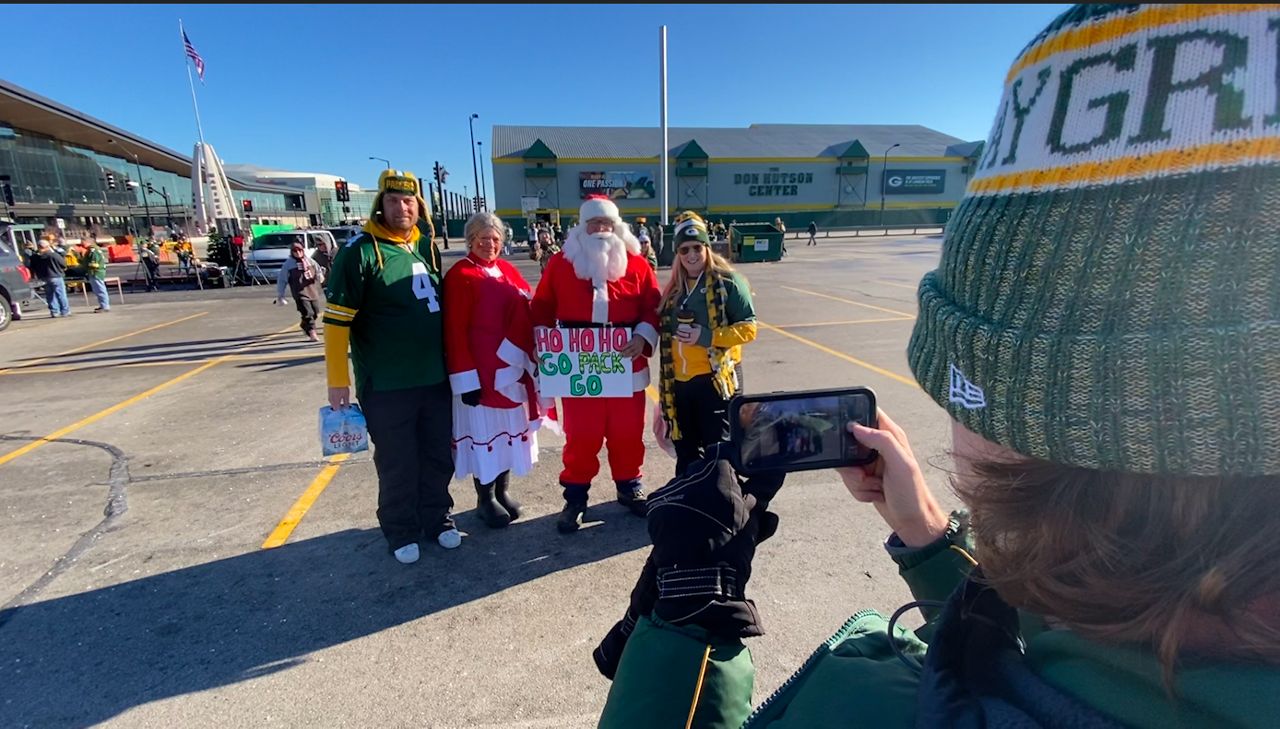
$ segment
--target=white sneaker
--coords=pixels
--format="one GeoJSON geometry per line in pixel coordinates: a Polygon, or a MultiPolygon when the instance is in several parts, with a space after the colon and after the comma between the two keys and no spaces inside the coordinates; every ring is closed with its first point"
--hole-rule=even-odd
{"type": "Polygon", "coordinates": [[[397,561],[403,564],[411,564],[417,562],[420,557],[420,551],[418,543],[409,543],[394,551],[394,555],[397,561]]]}
{"type": "Polygon", "coordinates": [[[462,536],[457,529],[450,529],[439,534],[437,540],[441,547],[448,549],[454,549],[460,547],[462,540],[462,536]]]}

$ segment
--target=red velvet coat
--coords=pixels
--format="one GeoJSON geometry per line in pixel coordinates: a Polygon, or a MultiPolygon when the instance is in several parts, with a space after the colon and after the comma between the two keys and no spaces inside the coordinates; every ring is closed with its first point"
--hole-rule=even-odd
{"type": "Polygon", "coordinates": [[[451,267],[444,279],[444,312],[446,361],[451,387],[455,395],[481,389],[481,405],[498,408],[511,408],[527,403],[534,409],[538,400],[533,395],[534,358],[532,325],[530,318],[530,287],[515,267],[500,258],[488,266],[470,255],[451,267]]]}

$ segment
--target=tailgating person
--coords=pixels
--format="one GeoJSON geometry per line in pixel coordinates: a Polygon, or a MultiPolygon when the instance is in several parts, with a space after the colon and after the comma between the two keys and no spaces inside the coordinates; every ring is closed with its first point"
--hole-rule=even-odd
{"type": "Polygon", "coordinates": [[[711,251],[707,225],[696,213],[686,212],[677,218],[673,239],[676,253],[661,301],[659,318],[661,378],[660,396],[666,429],[676,452],[676,475],[702,456],[706,447],[729,438],[728,400],[741,389],[738,374],[742,345],[755,340],[757,328],[750,289],[745,279],[721,256],[711,251]]]}
{"type": "Polygon", "coordinates": [[[65,274],[66,264],[64,256],[55,251],[48,240],[41,239],[35,252],[31,254],[28,264],[31,274],[43,282],[43,292],[51,317],[56,318],[70,316],[71,312],[69,306],[65,282],[65,274]]]}
{"type": "MultiPolygon", "coordinates": [[[[1036,83],[1084,84],[1148,73],[1147,109],[1174,71],[1173,54],[1186,39],[1246,39],[1274,49],[1275,8],[1239,7],[1212,14],[1195,7],[1090,5],[1066,11],[1022,51],[1007,79],[988,155],[947,227],[938,269],[924,276],[907,359],[919,385],[950,417],[954,489],[967,508],[950,514],[933,497],[904,429],[882,410],[877,427],[848,427],[879,458],[869,466],[840,471],[854,500],[872,505],[891,532],[885,547],[916,598],[888,619],[873,611],[857,612],[749,721],[752,669],[740,638],[761,633],[755,605],[743,595],[756,545],[776,524],[761,507],[781,482],[740,484],[721,460],[651,494],[649,525],[654,547],[627,615],[596,652],[597,666],[614,679],[600,727],[708,726],[1025,727],[1273,727],[1280,715],[1280,384],[1280,224],[1271,202],[1280,196],[1280,164],[1271,127],[1237,123],[1274,101],[1274,58],[1267,54],[1234,56],[1234,106],[1192,116],[1154,116],[1146,139],[1129,127],[1102,132],[1092,108],[1025,102],[1036,83]],[[912,631],[897,620],[918,607],[928,622],[912,631]],[[1052,140],[1094,139],[1087,156],[1052,140]],[[1009,136],[1015,114],[1020,128],[1056,131],[1009,136]]],[[[842,557],[834,562],[836,580],[850,581],[862,568],[842,557]]]]}
{"type": "Polygon", "coordinates": [[[284,293],[287,284],[299,312],[301,329],[310,341],[319,341],[315,331],[316,320],[320,317],[323,298],[322,285],[325,279],[324,270],[308,256],[303,245],[295,241],[291,246],[290,255],[285,260],[278,271],[276,281],[277,286],[275,304],[285,304],[284,293]]]}
{"type": "Polygon", "coordinates": [[[452,401],[444,361],[440,258],[416,177],[408,172],[387,169],[380,174],[378,192],[363,232],[338,251],[327,288],[324,335],[329,404],[336,410],[350,405],[351,380],[347,365],[349,348],[355,373],[356,395],[367,421],[379,483],[377,518],[392,554],[400,563],[414,563],[420,558],[419,539],[432,539],[448,550],[462,544],[451,513],[453,502],[448,489],[452,474],[452,401]]]}
{"type": "Polygon", "coordinates": [[[107,272],[108,256],[101,246],[93,239],[86,239],[83,243],[86,251],[81,259],[86,270],[86,277],[96,297],[97,303],[94,313],[110,312],[109,292],[105,281],[107,272]]]}
{"type": "Polygon", "coordinates": [[[453,397],[454,478],[473,476],[479,517],[491,528],[503,528],[521,515],[521,504],[509,494],[509,475],[526,476],[537,461],[538,400],[533,377],[536,359],[530,313],[531,288],[514,266],[500,258],[506,228],[495,214],[482,212],[472,215],[463,229],[470,253],[451,268],[444,279],[446,360],[453,397]]]}

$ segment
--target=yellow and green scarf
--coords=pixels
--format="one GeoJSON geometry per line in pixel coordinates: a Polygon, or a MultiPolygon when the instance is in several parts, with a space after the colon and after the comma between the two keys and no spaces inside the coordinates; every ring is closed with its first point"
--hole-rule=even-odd
{"type": "MultiPolygon", "coordinates": [[[[662,414],[667,423],[671,441],[681,440],[681,435],[677,424],[674,391],[675,377],[673,324],[677,297],[673,296],[668,298],[660,314],[660,377],[662,414]]],[[[732,348],[722,348],[711,346],[707,350],[715,386],[720,397],[728,401],[738,390],[737,372],[732,357],[732,348]]],[[[706,286],[706,298],[709,326],[713,331],[729,326],[727,307],[728,294],[724,276],[709,269],[705,272],[706,286]]]]}

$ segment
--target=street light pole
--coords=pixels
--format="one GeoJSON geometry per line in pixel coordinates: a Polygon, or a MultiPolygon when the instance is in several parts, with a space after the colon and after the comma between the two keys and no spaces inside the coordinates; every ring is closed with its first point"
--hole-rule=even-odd
{"type": "Polygon", "coordinates": [[[471,149],[473,165],[473,181],[477,190],[477,199],[479,196],[480,187],[478,173],[478,168],[475,155],[476,147],[474,135],[474,128],[473,123],[475,119],[479,118],[477,113],[472,113],[469,118],[469,123],[471,143],[471,149]]]}
{"type": "Polygon", "coordinates": [[[390,161],[384,158],[377,157],[371,156],[367,159],[374,160],[384,161],[387,170],[391,169],[391,165],[390,161]]]}
{"type": "MultiPolygon", "coordinates": [[[[136,153],[129,152],[118,142],[112,138],[108,138],[108,142],[117,146],[121,151],[131,155],[134,159],[135,163],[135,167],[139,177],[138,182],[140,186],[145,185],[145,181],[142,174],[138,156],[136,153]]],[[[149,210],[149,203],[145,189],[145,187],[140,187],[144,204],[146,228],[146,235],[150,237],[152,221],[149,210]]]]}
{"type": "Polygon", "coordinates": [[[482,142],[477,142],[476,144],[480,151],[479,155],[480,161],[480,187],[477,197],[482,206],[481,210],[487,210],[487,199],[486,195],[487,187],[487,182],[485,179],[483,161],[482,142]]]}
{"type": "Polygon", "coordinates": [[[883,217],[885,205],[885,192],[887,180],[887,158],[890,151],[895,148],[901,146],[900,143],[896,143],[884,151],[884,160],[882,166],[882,175],[879,222],[879,226],[883,227],[883,217]]]}

